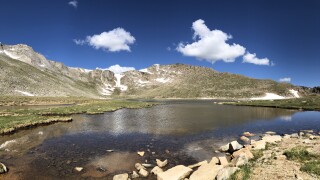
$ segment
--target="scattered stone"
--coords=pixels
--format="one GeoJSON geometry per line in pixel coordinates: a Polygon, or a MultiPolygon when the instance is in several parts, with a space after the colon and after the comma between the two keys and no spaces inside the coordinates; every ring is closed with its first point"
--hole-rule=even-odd
{"type": "Polygon", "coordinates": [[[136,162],[135,167],[137,170],[144,169],[146,168],[142,165],[143,164],[137,163],[136,162]]]}
{"type": "Polygon", "coordinates": [[[143,155],[144,157],[145,152],[143,151],[139,151],[136,153],[142,157],[143,155]]]}
{"type": "Polygon", "coordinates": [[[254,136],[255,135],[249,132],[245,132],[244,131],[243,136],[250,137],[254,136]]]}
{"type": "Polygon", "coordinates": [[[251,146],[253,150],[258,150],[265,149],[266,145],[266,141],[262,140],[258,141],[251,141],[251,146]]]}
{"type": "Polygon", "coordinates": [[[157,179],[160,180],[179,180],[183,179],[188,176],[192,171],[192,169],[184,166],[182,165],[178,165],[174,167],[167,170],[167,171],[157,174],[157,179]]]}
{"type": "Polygon", "coordinates": [[[222,156],[218,157],[220,165],[225,166],[227,166],[229,164],[227,158],[225,156],[222,156]]]}
{"type": "Polygon", "coordinates": [[[249,142],[251,140],[245,136],[241,136],[240,139],[241,140],[244,142],[249,142]]]}
{"type": "Polygon", "coordinates": [[[152,164],[143,163],[142,166],[144,166],[146,168],[150,168],[156,166],[152,164]]]}
{"type": "Polygon", "coordinates": [[[151,170],[151,172],[152,174],[157,175],[158,173],[162,173],[163,171],[160,167],[156,166],[151,170]]]}
{"type": "Polygon", "coordinates": [[[168,163],[167,159],[163,161],[162,161],[158,159],[156,159],[156,161],[157,165],[161,168],[167,165],[168,163]]]}
{"type": "Polygon", "coordinates": [[[241,149],[237,151],[236,151],[232,154],[234,158],[238,157],[240,154],[244,153],[249,160],[253,158],[254,158],[254,156],[248,148],[245,148],[241,149]]]}
{"type": "Polygon", "coordinates": [[[0,174],[2,174],[8,172],[8,170],[6,166],[2,163],[0,163],[0,174]]]}
{"type": "Polygon", "coordinates": [[[109,149],[111,150],[105,150],[108,152],[110,153],[115,151],[113,150],[109,149]]]}
{"type": "Polygon", "coordinates": [[[152,155],[155,155],[155,152],[152,152],[152,155]]]}
{"type": "Polygon", "coordinates": [[[108,170],[102,167],[99,167],[95,169],[100,172],[106,172],[108,170]]]}
{"type": "Polygon", "coordinates": [[[241,154],[232,160],[232,164],[236,166],[236,167],[241,166],[247,163],[248,163],[248,159],[245,153],[243,153],[241,154]]]}
{"type": "Polygon", "coordinates": [[[221,165],[217,165],[213,163],[204,163],[193,173],[192,174],[189,179],[192,180],[206,180],[215,179],[217,175],[219,170],[223,168],[223,166],[221,165]]]}
{"type": "Polygon", "coordinates": [[[231,153],[244,147],[243,146],[243,145],[240,144],[236,141],[232,141],[229,145],[229,152],[231,152],[231,153]]]}
{"type": "Polygon", "coordinates": [[[139,178],[139,174],[135,171],[133,171],[131,177],[132,179],[139,178]]]}
{"type": "Polygon", "coordinates": [[[165,151],[168,155],[170,152],[169,150],[165,150],[165,151]]]}
{"type": "Polygon", "coordinates": [[[81,172],[83,169],[83,167],[75,167],[74,169],[79,172],[81,172]]]}
{"type": "Polygon", "coordinates": [[[272,131],[268,131],[266,132],[265,133],[265,134],[274,135],[277,133],[272,131]]]}
{"type": "Polygon", "coordinates": [[[219,171],[217,175],[217,180],[226,180],[233,174],[238,170],[240,169],[237,167],[226,167],[220,170],[219,171]]]}
{"type": "Polygon", "coordinates": [[[114,176],[113,179],[114,180],[128,180],[129,179],[129,175],[126,173],[122,174],[119,174],[114,176]]]}
{"type": "Polygon", "coordinates": [[[272,135],[268,136],[265,136],[261,139],[268,143],[273,143],[278,142],[282,140],[282,137],[279,135],[272,135]]]}
{"type": "Polygon", "coordinates": [[[142,177],[146,177],[150,174],[149,173],[146,169],[141,168],[139,171],[139,173],[142,177]]]}
{"type": "Polygon", "coordinates": [[[307,144],[311,143],[310,139],[307,139],[303,140],[303,143],[307,144]]]}
{"type": "Polygon", "coordinates": [[[39,135],[43,135],[43,131],[39,131],[38,133],[39,135]]]}
{"type": "Polygon", "coordinates": [[[194,169],[192,168],[198,167],[205,163],[209,163],[205,160],[203,161],[202,161],[192,165],[189,165],[188,168],[194,169]]]}

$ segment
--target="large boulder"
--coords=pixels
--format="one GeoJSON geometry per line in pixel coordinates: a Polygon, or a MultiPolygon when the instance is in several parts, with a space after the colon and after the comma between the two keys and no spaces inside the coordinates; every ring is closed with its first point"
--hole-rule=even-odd
{"type": "Polygon", "coordinates": [[[278,142],[282,140],[282,137],[279,135],[267,135],[265,136],[261,139],[268,143],[273,143],[278,142]]]}
{"type": "Polygon", "coordinates": [[[245,148],[241,149],[237,151],[236,151],[231,155],[235,158],[242,154],[245,154],[246,156],[249,160],[253,158],[254,158],[254,156],[249,149],[250,148],[245,148]]]}
{"type": "Polygon", "coordinates": [[[119,174],[114,176],[113,179],[114,180],[128,180],[129,179],[129,175],[126,173],[122,174],[119,174]]]}
{"type": "Polygon", "coordinates": [[[147,177],[149,174],[149,172],[145,169],[141,168],[139,171],[139,175],[143,177],[147,177]]]}
{"type": "Polygon", "coordinates": [[[215,179],[217,175],[219,170],[223,168],[223,166],[221,165],[217,165],[212,161],[209,163],[205,163],[200,166],[190,177],[189,179],[192,180],[211,180],[215,179]]]}
{"type": "Polygon", "coordinates": [[[219,171],[217,175],[217,178],[215,179],[220,180],[226,180],[233,174],[238,170],[240,169],[237,167],[226,167],[220,170],[219,171]]]}
{"type": "Polygon", "coordinates": [[[221,146],[219,149],[220,151],[225,152],[227,151],[231,153],[244,147],[243,146],[243,145],[240,144],[236,141],[231,141],[233,142],[226,144],[228,145],[221,146]]]}
{"type": "Polygon", "coordinates": [[[248,163],[248,159],[245,153],[241,153],[240,155],[233,159],[231,160],[233,161],[231,161],[233,165],[237,167],[240,166],[244,165],[248,163]]]}
{"type": "Polygon", "coordinates": [[[220,165],[227,166],[229,163],[226,157],[225,156],[221,156],[219,157],[218,157],[220,165]]]}
{"type": "Polygon", "coordinates": [[[192,171],[192,169],[182,165],[178,165],[174,167],[167,170],[167,171],[160,173],[157,174],[157,179],[160,180],[181,180],[187,177],[192,171]]]}
{"type": "Polygon", "coordinates": [[[252,139],[251,144],[251,148],[254,150],[259,150],[267,148],[266,147],[266,141],[265,140],[253,141],[252,139]]]}
{"type": "Polygon", "coordinates": [[[160,167],[156,166],[151,170],[151,172],[152,174],[156,175],[163,172],[163,171],[160,167]]]}

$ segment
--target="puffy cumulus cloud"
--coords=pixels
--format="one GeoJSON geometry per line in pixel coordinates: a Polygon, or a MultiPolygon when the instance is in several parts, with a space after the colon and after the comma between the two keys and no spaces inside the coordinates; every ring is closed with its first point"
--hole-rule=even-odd
{"type": "Polygon", "coordinates": [[[255,53],[253,54],[249,53],[248,51],[243,57],[243,63],[251,63],[257,65],[267,65],[267,66],[271,65],[272,64],[273,65],[275,64],[271,62],[271,64],[270,63],[270,60],[267,58],[263,58],[261,59],[257,58],[255,53]]]}
{"type": "Polygon", "coordinates": [[[86,44],[91,46],[95,48],[96,49],[102,49],[111,52],[125,51],[129,51],[130,52],[131,50],[129,45],[134,43],[137,40],[130,34],[131,33],[126,31],[122,28],[117,28],[107,32],[103,32],[100,34],[89,36],[87,36],[85,40],[77,39],[73,41],[78,45],[82,45],[86,44]]]}
{"type": "Polygon", "coordinates": [[[242,46],[238,44],[229,44],[225,41],[227,41],[233,37],[227,34],[220,30],[211,30],[207,27],[202,19],[193,22],[192,29],[194,30],[194,34],[193,38],[195,42],[188,44],[180,43],[176,49],[179,52],[186,56],[196,57],[201,60],[205,60],[209,62],[214,63],[217,61],[221,60],[225,62],[234,62],[236,58],[245,54],[246,49],[242,46]]]}
{"type": "Polygon", "coordinates": [[[75,8],[77,8],[78,4],[78,1],[77,0],[74,0],[70,1],[67,3],[75,8]]]}
{"type": "Polygon", "coordinates": [[[291,82],[291,78],[289,77],[283,77],[285,78],[281,78],[280,77],[279,82],[291,82]]]}
{"type": "Polygon", "coordinates": [[[127,71],[134,70],[136,69],[133,67],[123,67],[118,64],[114,65],[113,65],[109,67],[104,69],[98,68],[97,69],[105,70],[109,70],[115,73],[115,74],[119,74],[127,71]]]}

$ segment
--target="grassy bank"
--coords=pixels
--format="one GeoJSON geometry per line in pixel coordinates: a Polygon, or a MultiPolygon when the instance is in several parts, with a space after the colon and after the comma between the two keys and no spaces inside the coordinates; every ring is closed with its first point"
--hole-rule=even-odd
{"type": "MultiPolygon", "coordinates": [[[[0,110],[0,134],[4,134],[11,133],[19,129],[43,124],[47,124],[57,122],[64,122],[71,121],[71,115],[83,113],[88,114],[97,114],[106,112],[110,111],[114,111],[123,108],[141,108],[150,107],[156,103],[142,102],[129,101],[121,100],[103,100],[80,98],[79,99],[73,98],[33,98],[21,98],[15,97],[12,99],[8,99],[8,101],[2,101],[2,103],[12,103],[14,98],[18,102],[24,102],[23,105],[27,103],[35,105],[29,102],[41,102],[41,105],[64,104],[73,104],[68,106],[39,109],[6,109],[0,110]]],[[[2,100],[4,99],[2,96],[2,100]]]]}
{"type": "Polygon", "coordinates": [[[275,100],[260,100],[248,101],[228,102],[224,102],[223,104],[235,105],[246,106],[268,107],[279,108],[294,109],[307,110],[311,110],[320,111],[320,96],[310,96],[308,97],[291,99],[275,100]]]}

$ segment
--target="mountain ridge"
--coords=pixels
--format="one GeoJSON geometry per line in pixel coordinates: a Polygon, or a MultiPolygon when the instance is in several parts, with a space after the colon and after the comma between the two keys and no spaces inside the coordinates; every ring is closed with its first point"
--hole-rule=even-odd
{"type": "Polygon", "coordinates": [[[105,69],[99,69],[91,70],[75,67],[69,67],[60,62],[48,60],[41,54],[36,52],[29,46],[22,44],[16,45],[5,45],[4,50],[0,50],[1,88],[1,95],[24,95],[47,96],[83,96],[97,98],[123,97],[136,98],[249,98],[262,96],[268,93],[273,93],[285,97],[297,97],[289,90],[294,90],[302,96],[308,93],[305,90],[297,86],[287,83],[279,83],[275,81],[267,79],[256,79],[240,75],[230,73],[220,72],[208,67],[195,66],[178,63],[167,65],[162,65],[156,64],[141,70],[131,70],[119,74],[105,69]]]}

